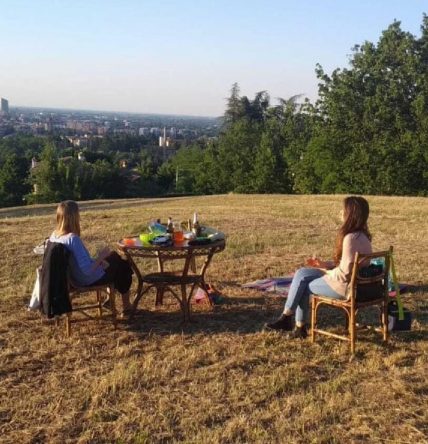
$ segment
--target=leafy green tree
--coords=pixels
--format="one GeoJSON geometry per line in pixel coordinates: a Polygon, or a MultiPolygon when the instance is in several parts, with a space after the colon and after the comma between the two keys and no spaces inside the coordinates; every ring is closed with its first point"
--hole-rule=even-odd
{"type": "Polygon", "coordinates": [[[86,189],[85,198],[113,198],[124,197],[126,194],[126,178],[121,173],[118,167],[112,165],[105,160],[98,160],[90,166],[91,171],[90,178],[90,183],[86,184],[86,189]]]}
{"type": "Polygon", "coordinates": [[[31,181],[34,187],[34,193],[28,196],[28,202],[42,203],[55,202],[61,199],[62,193],[60,185],[60,178],[58,168],[58,156],[55,147],[52,143],[47,142],[41,154],[41,160],[36,167],[31,173],[31,181]]]}
{"type": "Polygon", "coordinates": [[[10,154],[5,160],[0,169],[0,206],[2,207],[22,205],[24,197],[30,190],[30,186],[26,179],[28,172],[28,163],[25,158],[19,157],[15,154],[10,154]]]}
{"type": "Polygon", "coordinates": [[[253,165],[251,187],[253,192],[258,193],[275,193],[275,191],[279,192],[277,185],[278,184],[275,172],[276,168],[276,161],[272,146],[272,142],[267,133],[263,133],[261,140],[260,145],[256,152],[253,165]]]}
{"type": "Polygon", "coordinates": [[[415,194],[427,192],[424,176],[427,166],[423,145],[427,97],[426,82],[427,74],[426,53],[425,49],[427,20],[424,16],[422,39],[418,41],[412,34],[402,31],[399,22],[395,22],[383,32],[377,45],[369,42],[355,47],[349,69],[337,69],[329,77],[318,65],[317,72],[320,83],[319,91],[320,99],[317,105],[319,120],[314,132],[316,140],[324,140],[320,149],[323,159],[309,156],[321,190],[325,192],[361,192],[379,194],[415,194]],[[335,164],[343,166],[339,170],[335,164]]]}

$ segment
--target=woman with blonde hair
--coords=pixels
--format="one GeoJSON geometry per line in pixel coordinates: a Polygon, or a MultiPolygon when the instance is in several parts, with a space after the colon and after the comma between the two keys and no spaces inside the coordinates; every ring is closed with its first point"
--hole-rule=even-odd
{"type": "Polygon", "coordinates": [[[132,280],[132,271],[128,262],[120,257],[117,253],[105,248],[98,252],[97,258],[93,259],[84,245],[80,237],[80,216],[78,204],[75,201],[67,200],[60,203],[57,208],[56,215],[57,225],[49,240],[53,242],[61,243],[71,252],[69,264],[71,285],[78,287],[109,284],[112,283],[117,291],[122,294],[123,308],[124,313],[129,312],[131,305],[129,299],[129,290],[132,280]]]}
{"type": "Polygon", "coordinates": [[[369,204],[365,198],[357,196],[349,196],[344,199],[342,214],[342,225],[337,233],[334,255],[334,263],[325,262],[315,258],[310,263],[313,267],[300,268],[295,274],[293,278],[285,307],[279,319],[266,325],[267,329],[293,331],[293,316],[294,314],[296,327],[291,336],[304,339],[307,335],[306,324],[308,320],[310,295],[317,294],[337,299],[345,298],[348,284],[350,280],[355,253],[368,254],[372,252],[371,243],[371,235],[368,228],[369,204]]]}

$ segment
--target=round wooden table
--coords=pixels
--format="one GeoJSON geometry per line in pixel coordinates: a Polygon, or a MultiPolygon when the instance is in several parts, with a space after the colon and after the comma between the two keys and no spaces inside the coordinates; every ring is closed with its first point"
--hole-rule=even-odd
{"type": "Polygon", "coordinates": [[[138,283],[136,294],[132,304],[135,313],[139,302],[143,295],[152,288],[156,288],[156,305],[161,304],[164,292],[169,291],[179,302],[185,323],[190,319],[191,309],[190,299],[196,287],[200,287],[208,296],[205,275],[207,269],[214,255],[224,250],[226,244],[224,239],[200,245],[189,245],[187,241],[172,246],[154,245],[142,245],[138,237],[135,237],[134,245],[127,239],[126,243],[122,240],[118,242],[118,248],[124,253],[137,277],[138,283]],[[152,273],[144,274],[136,262],[137,258],[153,259],[157,261],[159,271],[152,273]],[[180,264],[174,271],[165,271],[165,264],[170,261],[177,261],[173,264],[180,264]],[[198,270],[196,266],[196,259],[202,260],[202,264],[198,270]]]}

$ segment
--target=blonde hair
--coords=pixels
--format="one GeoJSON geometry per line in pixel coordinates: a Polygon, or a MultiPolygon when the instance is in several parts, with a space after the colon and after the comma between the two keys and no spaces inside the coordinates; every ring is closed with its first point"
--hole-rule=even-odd
{"type": "Polygon", "coordinates": [[[56,215],[57,226],[56,227],[55,234],[59,236],[71,233],[73,233],[80,236],[80,220],[79,209],[78,205],[75,201],[67,200],[60,203],[57,208],[56,215]]]}

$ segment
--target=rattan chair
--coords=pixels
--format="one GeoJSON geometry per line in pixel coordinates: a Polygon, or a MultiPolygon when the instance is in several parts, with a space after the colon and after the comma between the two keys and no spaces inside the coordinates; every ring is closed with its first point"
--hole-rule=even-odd
{"type": "Polygon", "coordinates": [[[66,335],[69,337],[71,333],[72,312],[80,312],[88,318],[95,319],[87,311],[93,309],[97,309],[99,318],[103,317],[103,308],[111,312],[114,327],[116,328],[115,290],[112,284],[97,285],[82,287],[77,287],[72,285],[69,273],[69,259],[71,254],[63,244],[47,241],[44,246],[43,264],[41,270],[41,280],[40,284],[41,300],[41,312],[45,314],[48,318],[54,318],[57,326],[61,316],[65,314],[66,335]],[[85,305],[73,304],[73,300],[85,293],[96,293],[96,303],[85,305]],[[103,304],[109,299],[109,306],[104,308],[103,304]]]}
{"type": "Polygon", "coordinates": [[[348,297],[345,299],[334,299],[319,295],[312,295],[311,322],[311,341],[315,343],[316,335],[320,334],[336,338],[342,340],[349,341],[350,345],[351,353],[355,354],[356,332],[356,314],[359,309],[370,306],[378,306],[381,311],[381,321],[383,337],[383,341],[388,341],[388,317],[387,308],[389,299],[388,288],[388,279],[390,264],[390,258],[393,248],[392,246],[388,251],[384,251],[370,254],[362,254],[356,253],[355,256],[351,278],[348,288],[348,297]],[[346,313],[349,335],[346,336],[337,334],[318,328],[317,323],[317,318],[318,310],[321,305],[326,305],[342,309],[346,313]],[[369,264],[372,259],[379,259],[383,260],[384,265],[375,275],[371,276],[369,264]]]}
{"type": "Polygon", "coordinates": [[[72,303],[72,311],[66,314],[65,320],[66,336],[70,338],[71,332],[72,312],[79,312],[89,319],[95,319],[95,316],[90,315],[87,311],[96,309],[98,314],[99,319],[103,319],[103,310],[110,311],[114,328],[116,329],[117,325],[117,314],[115,302],[115,287],[111,284],[103,284],[105,285],[82,287],[74,287],[70,286],[69,293],[70,300],[72,303]],[[76,299],[86,293],[96,293],[96,303],[85,305],[81,305],[73,304],[73,300],[77,300],[76,299]],[[108,299],[109,301],[108,307],[103,305],[108,299]]]}

